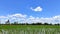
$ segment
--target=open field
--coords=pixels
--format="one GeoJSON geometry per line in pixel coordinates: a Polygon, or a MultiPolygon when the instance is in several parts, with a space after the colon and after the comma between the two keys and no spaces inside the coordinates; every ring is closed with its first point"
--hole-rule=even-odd
{"type": "Polygon", "coordinates": [[[0,29],[25,29],[29,28],[32,29],[36,29],[47,28],[60,28],[60,24],[59,26],[57,25],[0,25],[0,29]]]}
{"type": "Polygon", "coordinates": [[[60,34],[60,26],[56,25],[0,25],[0,34],[60,34]]]}

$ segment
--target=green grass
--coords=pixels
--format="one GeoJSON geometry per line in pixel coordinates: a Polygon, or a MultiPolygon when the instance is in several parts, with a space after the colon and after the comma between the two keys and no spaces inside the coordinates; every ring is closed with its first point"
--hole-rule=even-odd
{"type": "Polygon", "coordinates": [[[29,28],[34,29],[46,28],[60,28],[60,26],[56,25],[0,25],[0,29],[25,29],[29,28]]]}
{"type": "Polygon", "coordinates": [[[4,30],[4,31],[10,33],[8,34],[12,34],[12,32],[15,34],[20,34],[21,31],[21,34],[24,33],[24,30],[27,34],[32,33],[33,34],[32,32],[34,32],[34,34],[37,34],[39,33],[44,34],[45,33],[46,34],[60,34],[60,26],[56,25],[0,25],[0,34],[3,32],[2,30],[4,30]],[[16,31],[16,32],[15,33],[15,31],[16,31]],[[23,32],[22,33],[22,31],[23,31],[23,32]],[[46,32],[44,32],[44,31],[45,31],[46,32]],[[49,33],[49,32],[50,32],[51,33],[49,33]]]}

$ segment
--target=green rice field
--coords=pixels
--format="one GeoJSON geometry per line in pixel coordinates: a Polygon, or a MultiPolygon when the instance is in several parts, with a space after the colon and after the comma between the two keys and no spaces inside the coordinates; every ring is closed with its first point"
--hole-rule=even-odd
{"type": "Polygon", "coordinates": [[[0,34],[60,34],[60,26],[56,25],[0,25],[0,34]]]}

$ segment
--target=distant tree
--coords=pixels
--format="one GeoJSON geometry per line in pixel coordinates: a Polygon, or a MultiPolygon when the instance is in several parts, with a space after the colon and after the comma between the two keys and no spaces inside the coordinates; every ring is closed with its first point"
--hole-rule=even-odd
{"type": "Polygon", "coordinates": [[[10,23],[13,24],[15,23],[10,23]]]}
{"type": "Polygon", "coordinates": [[[54,25],[60,25],[58,22],[57,24],[54,25]]]}
{"type": "Polygon", "coordinates": [[[18,22],[14,22],[14,24],[18,24],[18,22]]]}
{"type": "Polygon", "coordinates": [[[37,23],[33,23],[30,25],[41,25],[43,24],[38,22],[37,23]]]}
{"type": "Polygon", "coordinates": [[[35,25],[35,23],[30,24],[33,25],[35,25]]]}
{"type": "Polygon", "coordinates": [[[36,25],[42,25],[42,23],[37,22],[36,25]]]}
{"type": "Polygon", "coordinates": [[[10,24],[10,21],[8,20],[4,23],[6,24],[10,24]]]}
{"type": "Polygon", "coordinates": [[[60,25],[59,23],[56,25],[60,25]]]}
{"type": "Polygon", "coordinates": [[[53,25],[51,22],[49,25],[53,25]]]}
{"type": "Polygon", "coordinates": [[[48,23],[44,23],[44,25],[50,25],[48,23]]]}
{"type": "Polygon", "coordinates": [[[25,25],[30,25],[27,23],[25,23],[25,25]]]}

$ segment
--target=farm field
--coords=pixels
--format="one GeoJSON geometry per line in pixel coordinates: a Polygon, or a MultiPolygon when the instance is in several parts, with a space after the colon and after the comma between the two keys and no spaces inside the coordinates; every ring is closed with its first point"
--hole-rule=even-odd
{"type": "Polygon", "coordinates": [[[60,24],[59,26],[57,25],[0,25],[0,29],[25,29],[29,28],[32,29],[36,29],[47,28],[60,28],[60,24]]]}
{"type": "Polygon", "coordinates": [[[60,26],[56,25],[0,25],[0,34],[60,34],[60,26]]]}

